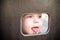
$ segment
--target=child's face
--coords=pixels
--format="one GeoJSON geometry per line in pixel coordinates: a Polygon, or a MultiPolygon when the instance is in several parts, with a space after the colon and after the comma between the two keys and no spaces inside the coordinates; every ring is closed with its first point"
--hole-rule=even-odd
{"type": "Polygon", "coordinates": [[[28,14],[30,13],[26,14],[27,15],[23,16],[22,21],[23,28],[22,26],[23,29],[23,32],[27,34],[34,34],[39,33],[42,27],[41,16],[41,14],[36,14],[32,13],[28,14]]]}

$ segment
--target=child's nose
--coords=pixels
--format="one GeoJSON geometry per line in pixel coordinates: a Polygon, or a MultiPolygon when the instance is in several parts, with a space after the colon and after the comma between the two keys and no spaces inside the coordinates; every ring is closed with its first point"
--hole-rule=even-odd
{"type": "Polygon", "coordinates": [[[34,23],[39,23],[39,19],[38,18],[34,18],[34,23]]]}

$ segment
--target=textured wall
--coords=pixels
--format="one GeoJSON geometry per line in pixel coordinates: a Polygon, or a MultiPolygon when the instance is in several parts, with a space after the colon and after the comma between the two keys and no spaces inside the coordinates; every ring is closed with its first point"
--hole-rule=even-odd
{"type": "Polygon", "coordinates": [[[60,30],[59,32],[60,27],[60,23],[58,22],[60,22],[60,18],[58,17],[60,17],[59,12],[60,14],[60,7],[59,9],[60,5],[60,0],[4,0],[6,1],[3,0],[1,1],[0,2],[1,7],[0,8],[1,12],[0,10],[1,16],[0,14],[1,28],[1,33],[2,39],[7,40],[57,40],[58,39],[60,35],[59,36],[60,30]],[[46,35],[33,36],[27,37],[22,36],[20,32],[20,19],[21,15],[25,12],[33,12],[31,11],[35,11],[39,12],[40,10],[41,14],[43,12],[48,12],[46,13],[50,14],[51,18],[51,27],[50,32],[46,35]]]}

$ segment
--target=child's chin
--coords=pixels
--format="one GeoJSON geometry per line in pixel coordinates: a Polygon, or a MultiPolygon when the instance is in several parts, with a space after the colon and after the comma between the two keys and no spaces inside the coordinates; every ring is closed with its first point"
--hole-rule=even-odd
{"type": "Polygon", "coordinates": [[[31,34],[29,35],[34,34],[36,33],[33,32],[27,34],[31,34]]]}
{"type": "Polygon", "coordinates": [[[40,32],[34,32],[31,34],[35,35],[33,34],[38,34],[40,32]]]}

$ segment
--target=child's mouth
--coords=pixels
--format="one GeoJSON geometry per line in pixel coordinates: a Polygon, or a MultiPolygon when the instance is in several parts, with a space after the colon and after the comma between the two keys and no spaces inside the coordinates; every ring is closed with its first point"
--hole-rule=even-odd
{"type": "Polygon", "coordinates": [[[39,27],[35,26],[37,27],[32,27],[32,31],[36,33],[39,31],[39,27]]]}

